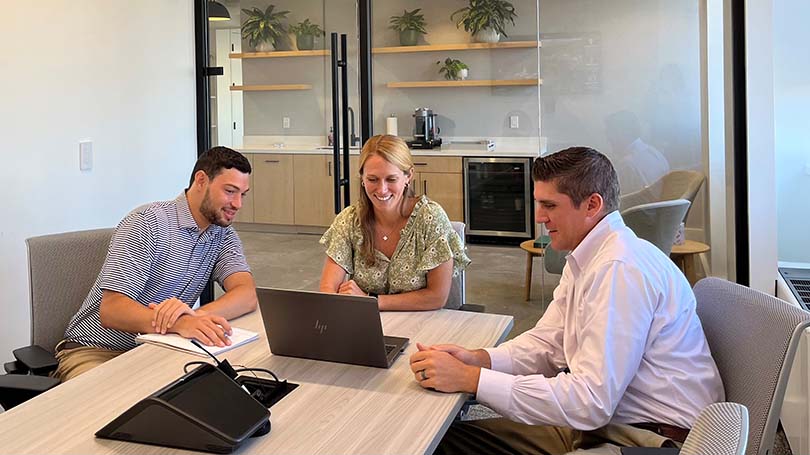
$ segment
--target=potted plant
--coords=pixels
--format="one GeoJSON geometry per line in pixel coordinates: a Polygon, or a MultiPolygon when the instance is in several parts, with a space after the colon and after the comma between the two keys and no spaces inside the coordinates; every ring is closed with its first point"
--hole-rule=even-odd
{"type": "Polygon", "coordinates": [[[416,45],[420,35],[427,34],[425,27],[426,23],[423,14],[419,14],[421,7],[409,12],[405,9],[403,15],[399,16],[392,16],[389,21],[390,25],[389,28],[399,32],[400,45],[405,46],[411,46],[416,45]]]}
{"type": "Polygon", "coordinates": [[[242,9],[242,11],[247,17],[241,26],[242,34],[242,38],[248,40],[250,46],[261,52],[274,51],[277,40],[286,33],[285,26],[281,21],[289,14],[289,11],[274,11],[275,5],[271,4],[263,11],[255,6],[252,10],[242,9]]]}
{"type": "Polygon", "coordinates": [[[439,73],[444,75],[445,79],[450,80],[464,80],[468,75],[468,66],[464,63],[456,59],[452,59],[448,57],[442,65],[442,61],[436,61],[437,65],[441,65],[439,69],[439,73]]]}
{"type": "Polygon", "coordinates": [[[456,22],[457,29],[463,25],[464,29],[472,35],[477,42],[497,43],[501,34],[506,37],[505,27],[508,22],[515,26],[514,20],[516,16],[514,6],[507,0],[469,0],[469,6],[460,9],[451,14],[450,19],[456,22]]]}
{"type": "Polygon", "coordinates": [[[313,24],[308,18],[303,21],[289,27],[289,31],[295,35],[297,48],[300,50],[312,50],[314,47],[314,42],[315,36],[323,36],[325,33],[318,24],[313,24]]]}

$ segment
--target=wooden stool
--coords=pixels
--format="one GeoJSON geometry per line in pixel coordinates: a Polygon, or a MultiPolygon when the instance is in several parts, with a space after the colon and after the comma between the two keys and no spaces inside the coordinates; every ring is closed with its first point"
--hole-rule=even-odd
{"type": "Polygon", "coordinates": [[[527,252],[526,276],[525,283],[525,301],[530,301],[533,262],[534,257],[544,257],[544,248],[534,247],[534,239],[523,241],[519,247],[527,252]]]}
{"type": "Polygon", "coordinates": [[[673,245],[670,256],[675,263],[683,272],[690,284],[694,285],[697,279],[696,266],[696,261],[699,254],[710,251],[710,247],[701,242],[690,240],[686,240],[683,245],[673,245]]]}

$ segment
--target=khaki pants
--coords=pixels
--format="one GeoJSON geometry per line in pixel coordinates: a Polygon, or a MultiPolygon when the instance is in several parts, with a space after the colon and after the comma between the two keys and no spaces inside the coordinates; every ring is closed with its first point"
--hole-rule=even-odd
{"type": "Polygon", "coordinates": [[[57,345],[55,357],[59,363],[58,367],[51,375],[63,382],[67,381],[121,354],[123,351],[114,351],[101,348],[84,346],[70,349],[59,349],[64,342],[64,340],[57,345]]]}
{"type": "Polygon", "coordinates": [[[620,447],[679,447],[676,443],[653,432],[621,424],[613,424],[591,431],[581,431],[561,427],[529,425],[515,422],[504,418],[496,418],[472,421],[455,422],[448,430],[435,452],[436,455],[477,454],[544,454],[553,455],[570,453],[583,454],[621,454],[620,447]]]}

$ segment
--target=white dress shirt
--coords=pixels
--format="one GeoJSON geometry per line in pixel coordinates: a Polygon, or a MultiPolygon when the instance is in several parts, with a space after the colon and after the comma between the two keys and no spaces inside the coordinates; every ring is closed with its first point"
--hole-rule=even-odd
{"type": "Polygon", "coordinates": [[[654,245],[637,237],[624,223],[619,213],[614,211],[603,218],[568,257],[561,280],[545,313],[534,328],[495,348],[488,349],[493,368],[481,370],[476,398],[507,418],[524,423],[568,427],[580,430],[599,428],[609,423],[664,423],[690,429],[701,409],[724,398],[723,386],[695,310],[695,297],[682,272],[654,245]],[[567,366],[571,373],[561,372],[567,366]]]}

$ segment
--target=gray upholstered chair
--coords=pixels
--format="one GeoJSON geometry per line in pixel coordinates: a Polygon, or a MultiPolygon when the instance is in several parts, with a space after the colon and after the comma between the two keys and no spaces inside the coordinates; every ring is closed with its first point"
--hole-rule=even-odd
{"type": "Polygon", "coordinates": [[[741,404],[728,402],[713,403],[707,407],[700,413],[680,451],[680,455],[743,455],[746,449],[748,436],[749,422],[747,408],[741,404]]]}
{"type": "Polygon", "coordinates": [[[654,202],[628,208],[620,213],[626,225],[639,237],[652,243],[669,257],[677,231],[687,212],[690,205],[690,201],[682,199],[654,202]]]}
{"type": "MultiPolygon", "coordinates": [[[[453,277],[450,290],[447,301],[444,308],[451,309],[458,309],[466,311],[480,312],[484,312],[486,306],[478,304],[466,304],[466,274],[463,269],[458,276],[453,277]]],[[[466,225],[462,222],[452,221],[451,225],[466,247],[465,230],[466,225]]]]}
{"type": "Polygon", "coordinates": [[[71,317],[77,312],[97,277],[106,257],[113,229],[100,229],[40,236],[27,239],[31,314],[31,346],[16,349],[13,353],[16,360],[4,365],[8,374],[0,377],[0,405],[8,409],[56,385],[58,381],[47,376],[57,365],[53,355],[55,346],[63,337],[65,329],[71,317]]]}
{"type": "Polygon", "coordinates": [[[697,312],[701,320],[708,343],[724,384],[727,401],[743,404],[749,411],[748,455],[764,455],[772,448],[788,379],[798,343],[804,330],[810,326],[810,314],[779,299],[718,278],[706,278],[697,283],[694,289],[697,300],[697,312]]]}
{"type": "MultiPolygon", "coordinates": [[[[700,188],[705,180],[705,176],[702,172],[693,170],[676,170],[668,173],[652,184],[638,191],[621,196],[620,201],[620,210],[625,210],[632,207],[653,202],[681,199],[685,199],[693,203],[700,188]]],[[[684,218],[688,217],[688,209],[684,218]]]]}

